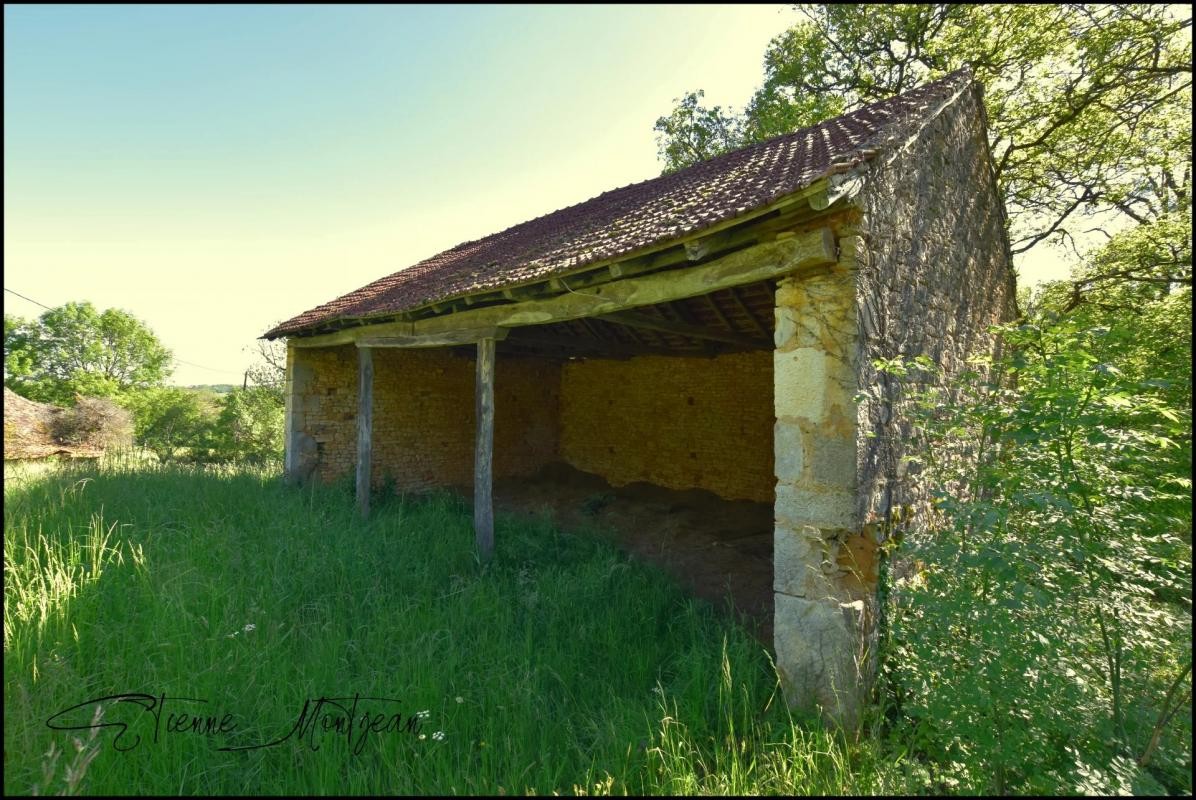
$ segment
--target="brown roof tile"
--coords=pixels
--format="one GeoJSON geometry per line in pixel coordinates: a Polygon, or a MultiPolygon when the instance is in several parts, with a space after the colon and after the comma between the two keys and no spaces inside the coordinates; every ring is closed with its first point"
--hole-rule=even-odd
{"type": "Polygon", "coordinates": [[[446,299],[532,282],[698,232],[717,223],[743,215],[812,184],[839,164],[864,161],[908,126],[922,121],[927,111],[973,79],[965,69],[908,92],[827,121],[710,159],[677,172],[619,188],[475,241],[466,242],[281,323],[264,336],[268,339],[293,334],[340,319],[385,315],[415,309],[446,299]]]}

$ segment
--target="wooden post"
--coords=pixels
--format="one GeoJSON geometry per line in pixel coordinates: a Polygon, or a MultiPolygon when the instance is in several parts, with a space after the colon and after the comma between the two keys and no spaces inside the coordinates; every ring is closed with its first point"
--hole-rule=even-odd
{"type": "Polygon", "coordinates": [[[284,396],[284,473],[289,481],[297,478],[298,464],[297,442],[299,399],[299,388],[296,381],[296,349],[291,339],[287,343],[287,354],[284,396]]]}
{"type": "Polygon", "coordinates": [[[489,561],[493,554],[492,464],[494,409],[495,338],[484,338],[478,341],[477,350],[476,395],[476,432],[474,494],[474,523],[477,547],[483,562],[489,561]]]}
{"type": "Polygon", "coordinates": [[[372,349],[368,347],[358,347],[359,365],[359,390],[357,420],[357,447],[356,492],[359,511],[363,517],[368,517],[371,476],[372,442],[372,396],[373,376],[372,349]]]}

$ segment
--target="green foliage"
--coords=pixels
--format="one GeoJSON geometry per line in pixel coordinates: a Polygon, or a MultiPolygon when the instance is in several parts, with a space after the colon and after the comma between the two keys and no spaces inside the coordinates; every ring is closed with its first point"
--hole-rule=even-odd
{"type": "Polygon", "coordinates": [[[1150,774],[1139,772],[1171,682],[1191,661],[1191,408],[1173,404],[1160,381],[1129,374],[1107,359],[1126,348],[1118,332],[1062,321],[1006,327],[1002,332],[1012,353],[993,368],[1004,380],[988,385],[973,374],[949,387],[918,394],[921,437],[913,461],[934,491],[934,508],[907,533],[904,548],[905,570],[896,583],[887,674],[910,739],[938,765],[944,785],[970,792],[1107,793],[1166,782],[1172,790],[1190,790],[1191,740],[1171,730],[1150,774]]]}
{"type": "Polygon", "coordinates": [[[38,401],[68,405],[76,395],[114,397],[133,390],[160,385],[170,373],[171,354],[146,325],[125,311],[112,308],[99,313],[90,302],[72,303],[45,311],[37,320],[27,321],[5,315],[5,385],[22,395],[38,401]]]}
{"type": "Polygon", "coordinates": [[[259,464],[272,462],[281,463],[283,456],[283,438],[284,406],[280,391],[271,387],[254,386],[245,388],[235,388],[222,398],[216,433],[216,452],[222,459],[259,464]]]}
{"type": "Polygon", "coordinates": [[[1192,244],[1191,206],[1163,214],[1156,220],[1119,233],[1070,279],[1045,286],[1030,300],[1029,307],[1035,314],[1065,316],[1081,328],[1108,328],[1103,356],[1132,378],[1155,381],[1173,406],[1190,404],[1192,244]]]}
{"type": "Polygon", "coordinates": [[[1042,239],[1069,237],[1067,224],[1077,212],[1116,210],[1141,223],[1163,210],[1156,198],[1180,183],[1191,152],[1191,18],[1179,19],[1167,7],[1142,4],[1112,5],[823,4],[797,6],[806,19],[771,41],[764,56],[765,81],[741,112],[700,106],[701,92],[690,92],[656,125],[660,157],[666,173],[752,142],[767,139],[902,92],[967,65],[984,87],[994,168],[1013,227],[1015,252],[1024,251],[1042,239]]]}
{"type": "Polygon", "coordinates": [[[135,436],[138,444],[150,450],[164,463],[183,455],[193,460],[206,460],[213,443],[216,412],[198,392],[176,387],[159,387],[129,394],[124,400],[125,405],[133,412],[135,421],[135,436]]]}
{"type": "Polygon", "coordinates": [[[706,108],[698,105],[705,92],[700,91],[688,93],[679,100],[669,116],[660,118],[657,122],[659,156],[666,165],[664,172],[668,173],[735,148],[743,141],[742,121],[720,106],[706,108]]]}

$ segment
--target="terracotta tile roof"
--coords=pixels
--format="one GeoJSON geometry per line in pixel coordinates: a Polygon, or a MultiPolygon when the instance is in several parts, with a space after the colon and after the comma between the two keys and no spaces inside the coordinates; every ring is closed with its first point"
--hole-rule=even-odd
{"type": "Polygon", "coordinates": [[[717,223],[749,213],[815,182],[844,164],[866,160],[909,126],[920,123],[930,109],[973,80],[969,71],[962,70],[905,93],[812,126],[734,151],[670,174],[620,188],[475,241],[466,242],[281,323],[263,336],[271,339],[304,331],[339,319],[386,315],[414,309],[442,300],[540,280],[697,232],[717,223]]]}

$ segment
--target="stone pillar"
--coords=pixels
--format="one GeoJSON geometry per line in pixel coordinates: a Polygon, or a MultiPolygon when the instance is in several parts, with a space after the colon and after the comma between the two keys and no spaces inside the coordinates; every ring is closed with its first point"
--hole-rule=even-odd
{"type": "Polygon", "coordinates": [[[876,584],[859,575],[860,529],[856,515],[856,342],[854,240],[842,240],[840,262],[826,273],[782,279],[777,288],[774,365],[774,401],[776,418],[774,440],[776,485],[774,547],[774,646],[789,705],[820,713],[827,721],[849,727],[857,723],[867,675],[862,644],[865,640],[865,595],[876,584]]]}
{"type": "Polygon", "coordinates": [[[286,374],[284,394],[285,401],[284,432],[284,476],[290,482],[304,482],[311,476],[316,466],[316,442],[306,431],[306,401],[314,376],[313,368],[303,360],[303,350],[288,341],[286,374]]]}

